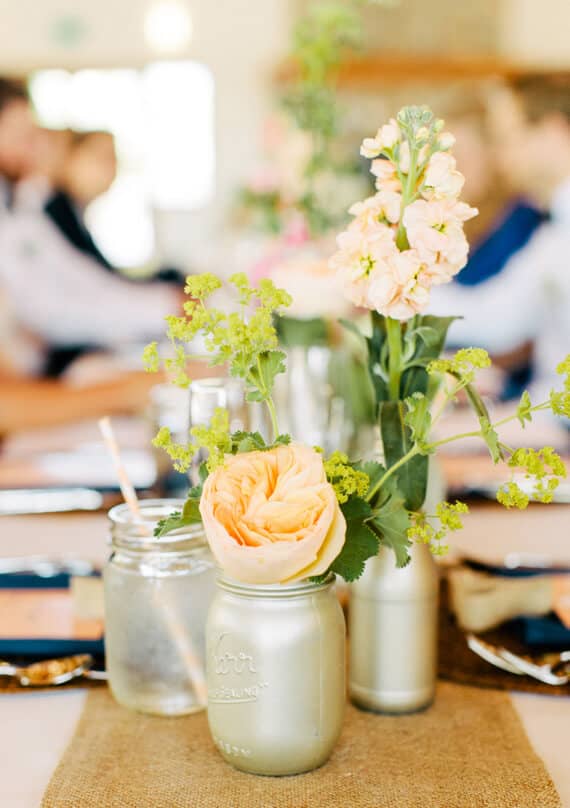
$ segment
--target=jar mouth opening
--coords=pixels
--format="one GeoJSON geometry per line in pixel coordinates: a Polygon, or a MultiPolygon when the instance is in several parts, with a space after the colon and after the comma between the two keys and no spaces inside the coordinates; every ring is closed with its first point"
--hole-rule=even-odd
{"type": "MultiPolygon", "coordinates": [[[[154,523],[170,515],[173,511],[182,510],[185,500],[172,498],[170,499],[155,499],[141,500],[139,503],[140,512],[142,517],[142,525],[154,523]]],[[[113,524],[129,526],[135,526],[140,523],[134,521],[133,516],[129,507],[126,503],[122,503],[111,508],[108,512],[108,516],[113,524]]]]}
{"type": "Polygon", "coordinates": [[[279,598],[284,598],[309,594],[330,587],[337,578],[331,571],[323,581],[317,582],[306,579],[290,583],[260,584],[252,584],[238,581],[227,576],[221,570],[217,577],[217,583],[224,590],[245,596],[254,597],[259,596],[279,598]]]}
{"type": "Polygon", "coordinates": [[[108,517],[112,524],[112,541],[114,545],[133,551],[169,550],[182,552],[189,547],[205,544],[204,530],[202,523],[198,523],[181,527],[161,537],[154,537],[154,529],[159,521],[169,516],[176,511],[181,511],[184,505],[184,500],[178,499],[150,499],[139,502],[141,521],[135,521],[127,504],[122,504],[112,507],[108,513],[108,517]]]}

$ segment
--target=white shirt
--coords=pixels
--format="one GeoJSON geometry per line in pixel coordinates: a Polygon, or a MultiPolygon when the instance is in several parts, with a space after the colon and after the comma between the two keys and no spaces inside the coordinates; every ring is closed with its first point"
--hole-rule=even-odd
{"type": "Polygon", "coordinates": [[[546,398],[551,387],[560,387],[560,381],[555,372],[555,367],[570,351],[570,178],[557,191],[551,205],[551,220],[540,226],[528,244],[510,259],[500,274],[474,287],[463,287],[455,283],[433,288],[430,313],[441,315],[458,315],[464,318],[452,324],[449,334],[450,342],[481,347],[493,353],[507,352],[532,339],[535,346],[535,368],[534,399],[546,398]]]}
{"type": "Polygon", "coordinates": [[[42,212],[27,209],[10,212],[0,209],[0,284],[18,323],[48,343],[55,345],[97,344],[106,347],[116,347],[127,342],[141,341],[161,336],[165,329],[164,316],[177,312],[178,294],[169,287],[158,284],[137,286],[104,271],[94,260],[75,249],[42,212]]]}

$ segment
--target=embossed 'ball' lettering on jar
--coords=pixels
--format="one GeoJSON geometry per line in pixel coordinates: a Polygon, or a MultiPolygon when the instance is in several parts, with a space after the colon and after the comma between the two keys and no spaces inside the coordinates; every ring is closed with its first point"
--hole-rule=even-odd
{"type": "Polygon", "coordinates": [[[328,759],[341,733],[345,703],[345,627],[343,613],[333,589],[334,576],[321,584],[302,582],[286,585],[251,585],[239,583],[221,576],[218,580],[218,591],[210,610],[207,627],[208,719],[214,742],[225,760],[237,768],[251,773],[267,775],[288,775],[302,773],[318,767],[328,759]]]}

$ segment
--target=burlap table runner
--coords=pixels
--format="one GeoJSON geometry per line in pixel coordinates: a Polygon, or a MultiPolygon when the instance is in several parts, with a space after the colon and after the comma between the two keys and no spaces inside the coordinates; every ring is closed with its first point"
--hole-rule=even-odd
{"type": "Polygon", "coordinates": [[[211,742],[204,713],[177,719],[156,718],[133,713],[115,704],[107,689],[90,690],[77,731],[46,791],[41,808],[245,808],[559,808],[561,802],[541,761],[534,753],[507,695],[441,682],[435,705],[424,713],[402,717],[381,716],[348,707],[344,732],[331,760],[320,769],[305,775],[282,778],[257,777],[236,771],[224,762],[211,742]]]}

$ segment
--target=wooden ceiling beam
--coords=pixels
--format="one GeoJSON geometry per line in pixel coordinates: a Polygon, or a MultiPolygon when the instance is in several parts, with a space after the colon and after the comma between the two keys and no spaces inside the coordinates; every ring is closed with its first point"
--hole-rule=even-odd
{"type": "MultiPolygon", "coordinates": [[[[339,72],[338,83],[341,88],[368,89],[395,83],[424,81],[433,82],[442,82],[496,78],[509,78],[530,72],[532,68],[508,62],[499,58],[483,56],[464,57],[420,55],[372,55],[347,61],[339,72]]],[[[276,73],[276,80],[280,83],[285,83],[295,78],[296,68],[293,62],[281,64],[276,73]]]]}

